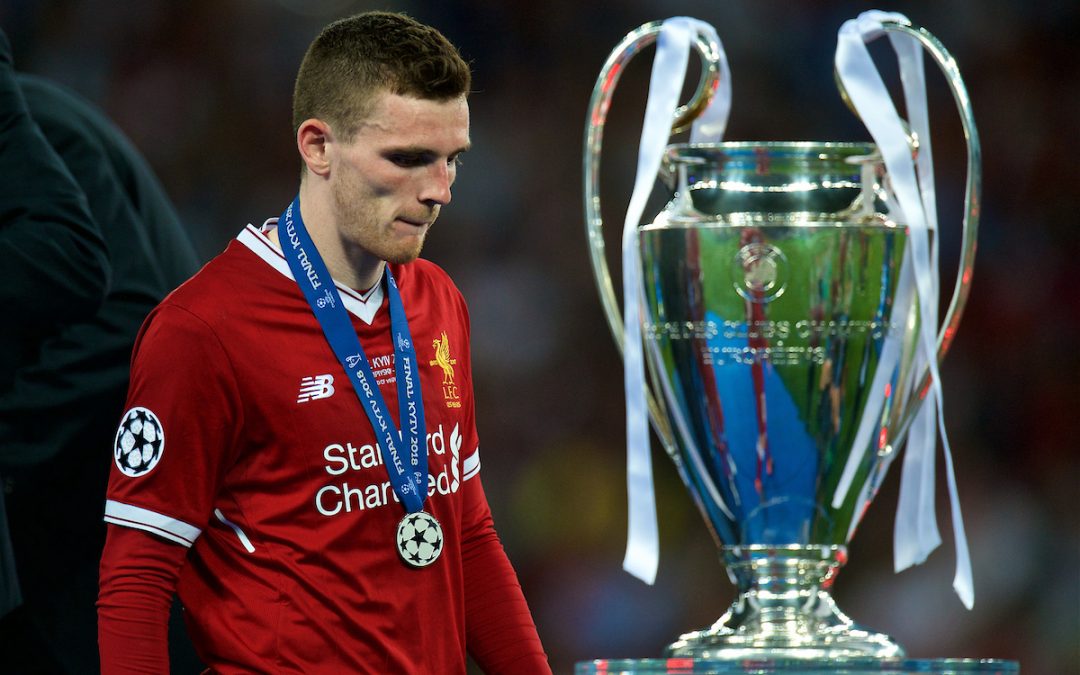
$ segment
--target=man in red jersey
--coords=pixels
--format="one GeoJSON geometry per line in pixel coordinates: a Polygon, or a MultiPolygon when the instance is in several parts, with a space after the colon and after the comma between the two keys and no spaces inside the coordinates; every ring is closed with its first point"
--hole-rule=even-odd
{"type": "Polygon", "coordinates": [[[158,306],[144,324],[136,344],[127,408],[117,432],[105,517],[110,527],[101,565],[98,632],[104,673],[168,673],[166,630],[171,595],[179,593],[194,645],[213,673],[465,673],[467,652],[488,673],[547,673],[551,672],[514,572],[498,540],[480,480],[466,305],[445,271],[418,257],[426,233],[449,200],[458,156],[469,148],[468,67],[443,35],[401,14],[366,13],[330,24],[314,41],[301,64],[294,93],[294,126],[303,168],[298,196],[280,219],[243,230],[227,249],[158,306]]]}

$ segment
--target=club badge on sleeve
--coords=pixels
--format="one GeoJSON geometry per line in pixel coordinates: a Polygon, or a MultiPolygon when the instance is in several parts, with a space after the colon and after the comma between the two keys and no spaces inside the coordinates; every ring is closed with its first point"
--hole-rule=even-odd
{"type": "Polygon", "coordinates": [[[119,426],[114,442],[114,459],[117,466],[124,475],[131,477],[139,477],[151,471],[162,457],[165,441],[162,424],[156,415],[149,409],[142,407],[133,407],[125,413],[119,426]]]}

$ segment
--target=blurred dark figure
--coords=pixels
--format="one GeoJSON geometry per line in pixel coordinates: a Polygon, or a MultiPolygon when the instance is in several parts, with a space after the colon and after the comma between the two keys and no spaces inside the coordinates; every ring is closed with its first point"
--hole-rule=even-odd
{"type": "Polygon", "coordinates": [[[0,295],[5,327],[0,332],[0,467],[5,495],[0,510],[0,671],[19,673],[85,673],[98,671],[96,620],[97,574],[105,532],[102,514],[114,431],[125,399],[131,348],[143,318],[165,295],[197,270],[195,250],[168,198],[145,160],[104,115],[70,92],[44,80],[14,72],[9,42],[0,30],[0,295]],[[10,541],[2,525],[4,500],[10,541]]]}

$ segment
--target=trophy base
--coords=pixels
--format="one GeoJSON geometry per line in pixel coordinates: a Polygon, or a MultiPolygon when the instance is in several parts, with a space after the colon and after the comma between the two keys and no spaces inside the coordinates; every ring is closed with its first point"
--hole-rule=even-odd
{"type": "Polygon", "coordinates": [[[778,546],[752,545],[723,547],[728,569],[741,593],[726,613],[710,628],[685,634],[665,649],[665,656],[704,659],[736,660],[753,659],[895,659],[905,657],[904,649],[887,635],[861,628],[840,611],[828,591],[839,568],[846,560],[846,550],[843,546],[805,545],[778,546]]]}
{"type": "Polygon", "coordinates": [[[967,659],[797,659],[791,660],[777,659],[736,661],[707,659],[673,658],[669,659],[604,659],[576,663],[573,675],[732,675],[736,674],[775,675],[873,675],[881,673],[921,675],[1012,675],[1020,673],[1019,665],[1016,661],[967,659]]]}
{"type": "Polygon", "coordinates": [[[895,659],[904,657],[904,651],[890,636],[854,627],[835,627],[810,634],[793,631],[782,635],[770,634],[741,634],[725,626],[685,634],[665,649],[665,656],[672,658],[689,658],[723,660],[789,659],[793,660],[834,659],[895,659]]]}

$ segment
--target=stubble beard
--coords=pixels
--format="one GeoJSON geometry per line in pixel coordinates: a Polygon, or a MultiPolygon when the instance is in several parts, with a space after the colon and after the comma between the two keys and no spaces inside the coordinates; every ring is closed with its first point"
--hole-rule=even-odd
{"type": "Polygon", "coordinates": [[[358,248],[370,255],[387,262],[397,264],[403,264],[411,262],[418,258],[426,238],[426,232],[418,238],[400,242],[393,230],[393,223],[382,223],[376,205],[377,197],[364,194],[364,189],[351,180],[334,184],[332,191],[338,217],[339,234],[347,247],[351,249],[358,248]]]}

